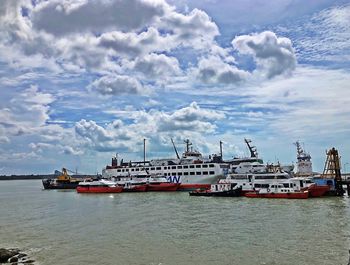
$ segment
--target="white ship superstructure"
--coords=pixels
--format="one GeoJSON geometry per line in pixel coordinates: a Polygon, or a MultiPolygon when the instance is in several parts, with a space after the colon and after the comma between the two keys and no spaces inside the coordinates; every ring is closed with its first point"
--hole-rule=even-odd
{"type": "Polygon", "coordinates": [[[205,188],[209,187],[211,183],[216,183],[218,179],[223,177],[227,173],[229,165],[227,163],[223,163],[214,162],[213,159],[208,158],[208,159],[203,158],[202,154],[199,152],[190,148],[191,143],[187,139],[186,144],[186,149],[180,158],[175,147],[177,159],[159,159],[147,161],[133,162],[126,163],[122,162],[118,163],[117,157],[112,158],[112,165],[105,168],[102,173],[103,178],[108,178],[128,176],[136,176],[144,173],[145,172],[150,175],[165,176],[169,182],[181,184],[180,189],[188,189],[205,188]]]}
{"type": "Polygon", "coordinates": [[[309,176],[313,175],[312,165],[311,158],[310,154],[305,152],[301,145],[299,141],[293,144],[295,144],[297,148],[297,170],[296,175],[299,176],[309,176]]]}

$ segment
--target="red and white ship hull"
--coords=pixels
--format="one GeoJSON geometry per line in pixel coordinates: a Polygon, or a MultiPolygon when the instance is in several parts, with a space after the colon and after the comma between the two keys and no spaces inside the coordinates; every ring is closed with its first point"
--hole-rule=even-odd
{"type": "Polygon", "coordinates": [[[306,199],[309,197],[309,193],[308,191],[304,191],[302,192],[298,192],[280,193],[267,193],[251,192],[245,193],[244,196],[250,198],[269,198],[288,199],[306,199]]]}

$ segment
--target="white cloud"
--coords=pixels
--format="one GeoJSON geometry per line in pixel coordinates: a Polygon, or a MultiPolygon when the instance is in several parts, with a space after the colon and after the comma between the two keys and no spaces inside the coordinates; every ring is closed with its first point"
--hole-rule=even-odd
{"type": "Polygon", "coordinates": [[[327,61],[336,64],[341,64],[350,60],[350,48],[349,44],[350,34],[350,29],[349,25],[350,21],[350,5],[346,5],[344,6],[338,6],[323,10],[306,21],[302,20],[296,21],[296,25],[293,26],[293,35],[298,55],[304,60],[314,62],[327,61]]]}
{"type": "Polygon", "coordinates": [[[89,86],[90,89],[94,89],[103,95],[110,95],[131,94],[142,94],[147,93],[147,89],[136,79],[132,77],[128,76],[116,75],[107,75],[109,76],[104,76],[96,80],[91,84],[89,86]]]}
{"type": "Polygon", "coordinates": [[[292,44],[291,39],[276,36],[274,32],[267,31],[257,34],[237,36],[232,42],[232,44],[241,54],[252,54],[258,66],[264,72],[265,72],[268,78],[283,74],[289,74],[295,69],[296,65],[296,58],[292,44]]]}
{"type": "Polygon", "coordinates": [[[144,74],[147,78],[154,79],[160,78],[164,80],[174,76],[180,74],[181,72],[178,60],[174,57],[169,57],[163,54],[156,54],[152,53],[143,57],[139,57],[134,61],[130,63],[128,67],[132,69],[140,72],[144,74]]]}
{"type": "Polygon", "coordinates": [[[202,47],[203,44],[210,43],[214,40],[215,37],[219,35],[219,31],[217,26],[211,19],[208,14],[201,10],[197,9],[193,9],[189,14],[185,15],[180,13],[174,12],[171,13],[167,16],[164,19],[166,25],[169,30],[174,32],[177,40],[184,45],[187,46],[187,43],[191,43],[193,46],[197,46],[202,47]]]}
{"type": "Polygon", "coordinates": [[[33,11],[31,15],[34,28],[45,31],[51,34],[59,36],[75,33],[82,33],[91,32],[98,34],[108,31],[114,30],[127,31],[140,29],[152,23],[167,12],[169,12],[170,6],[164,1],[138,0],[118,1],[101,1],[95,0],[78,2],[70,0],[61,1],[57,0],[55,1],[46,1],[39,4],[33,11]]]}
{"type": "Polygon", "coordinates": [[[75,130],[77,137],[83,140],[85,145],[98,151],[102,151],[106,152],[118,149],[126,151],[137,150],[140,139],[144,138],[153,139],[152,141],[160,143],[168,142],[171,136],[176,136],[180,139],[186,136],[197,136],[195,138],[201,137],[201,135],[215,132],[216,128],[215,121],[225,119],[225,114],[221,112],[213,110],[200,108],[197,103],[193,102],[187,107],[182,108],[170,113],[154,110],[148,112],[142,111],[130,111],[128,118],[134,121],[129,124],[123,124],[119,119],[104,126],[99,125],[92,121],[82,120],[76,123],[75,130]]]}
{"type": "Polygon", "coordinates": [[[217,56],[212,56],[208,58],[202,58],[198,63],[198,68],[193,70],[196,78],[201,82],[211,84],[236,84],[246,80],[250,75],[248,72],[239,69],[235,66],[224,62],[222,59],[217,56]]]}

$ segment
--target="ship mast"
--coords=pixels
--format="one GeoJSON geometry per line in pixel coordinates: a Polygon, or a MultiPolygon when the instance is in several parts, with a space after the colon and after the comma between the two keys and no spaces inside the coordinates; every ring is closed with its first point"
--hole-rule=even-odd
{"type": "Polygon", "coordinates": [[[144,161],[143,162],[145,167],[146,161],[146,139],[145,138],[143,139],[144,151],[143,149],[144,153],[144,161]]]}
{"type": "Polygon", "coordinates": [[[303,150],[299,141],[297,141],[293,144],[296,145],[297,149],[297,153],[298,157],[296,158],[298,158],[303,154],[303,150]]]}
{"type": "Polygon", "coordinates": [[[186,144],[186,153],[190,152],[189,151],[189,148],[192,144],[189,139],[187,139],[184,141],[186,144]]]}
{"type": "Polygon", "coordinates": [[[222,146],[223,142],[220,140],[219,144],[220,142],[220,155],[222,161],[223,159],[223,155],[222,146]]]}

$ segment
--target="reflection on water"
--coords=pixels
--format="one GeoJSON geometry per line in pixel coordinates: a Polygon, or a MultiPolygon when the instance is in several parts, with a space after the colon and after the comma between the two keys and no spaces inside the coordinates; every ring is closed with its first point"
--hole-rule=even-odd
{"type": "Polygon", "coordinates": [[[133,193],[105,195],[78,194],[74,191],[48,191],[42,190],[40,181],[0,181],[0,238],[3,247],[17,247],[27,249],[42,264],[150,264],[176,265],[213,264],[272,264],[285,265],[306,264],[310,265],[347,264],[350,239],[350,211],[349,198],[329,198],[302,200],[280,200],[233,198],[211,198],[189,197],[187,193],[133,193]]]}

